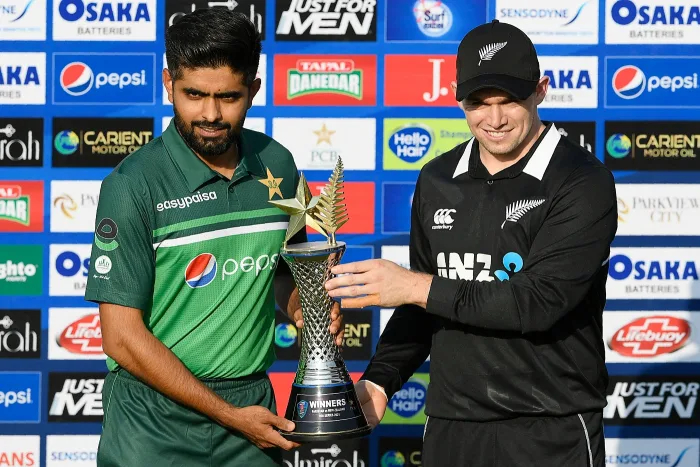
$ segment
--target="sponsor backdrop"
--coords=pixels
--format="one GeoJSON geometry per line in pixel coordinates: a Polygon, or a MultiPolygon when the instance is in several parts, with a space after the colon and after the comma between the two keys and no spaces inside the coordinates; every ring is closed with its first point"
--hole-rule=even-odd
{"type": "MultiPolygon", "coordinates": [[[[316,193],[325,182],[339,156],[345,161],[350,221],[339,236],[350,245],[344,261],[384,257],[408,268],[409,213],[419,168],[471,136],[450,89],[458,43],[470,28],[495,18],[519,26],[531,36],[541,57],[541,70],[552,82],[540,115],[556,124],[561,133],[594,154],[616,173],[620,225],[611,256],[607,307],[604,320],[605,351],[611,377],[605,416],[609,465],[651,465],[700,466],[700,415],[697,400],[700,383],[700,126],[696,118],[700,102],[700,5],[694,0],[308,0],[4,0],[0,6],[0,466],[94,466],[102,414],[101,391],[106,370],[97,308],[83,300],[101,180],[124,158],[159,135],[173,114],[160,78],[165,65],[163,32],[185,14],[203,7],[227,8],[246,13],[265,37],[259,75],[263,83],[245,126],[271,135],[289,148],[316,193]]],[[[384,422],[365,440],[310,445],[285,455],[285,466],[313,465],[362,467],[420,466],[425,397],[429,387],[429,359],[391,400],[384,422]]],[[[354,379],[359,378],[393,309],[346,310],[345,356],[354,379]]],[[[278,358],[270,372],[283,413],[301,348],[297,330],[280,313],[274,334],[278,358]]]]}

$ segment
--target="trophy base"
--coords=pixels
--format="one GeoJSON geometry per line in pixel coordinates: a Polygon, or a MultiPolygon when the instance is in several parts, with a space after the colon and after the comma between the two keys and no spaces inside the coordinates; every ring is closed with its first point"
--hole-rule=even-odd
{"type": "Polygon", "coordinates": [[[302,444],[314,442],[335,441],[363,437],[369,435],[373,429],[368,425],[365,427],[343,432],[331,433],[305,434],[297,433],[293,432],[279,431],[284,438],[290,441],[302,444]]]}
{"type": "Polygon", "coordinates": [[[288,440],[301,443],[319,441],[340,440],[360,437],[368,435],[372,430],[368,424],[363,413],[352,382],[331,385],[312,386],[293,384],[287,408],[285,417],[295,423],[295,428],[293,432],[280,431],[281,435],[288,440]]]}

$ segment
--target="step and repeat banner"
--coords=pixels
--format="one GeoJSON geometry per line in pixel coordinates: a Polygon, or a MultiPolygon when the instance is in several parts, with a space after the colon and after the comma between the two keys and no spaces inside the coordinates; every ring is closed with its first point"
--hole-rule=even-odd
{"type": "MultiPolygon", "coordinates": [[[[543,72],[552,84],[540,111],[544,119],[554,121],[561,133],[600,158],[616,175],[620,227],[611,254],[604,336],[611,381],[604,415],[608,465],[700,466],[700,409],[696,403],[700,386],[700,123],[700,2],[696,0],[183,0],[5,0],[0,3],[0,466],[94,466],[103,412],[101,393],[106,369],[97,307],[83,300],[101,180],[124,158],[161,134],[173,114],[161,81],[165,30],[185,14],[204,7],[226,8],[247,14],[264,37],[259,74],[263,84],[246,121],[246,127],[269,134],[290,149],[315,192],[324,185],[338,157],[345,161],[349,218],[339,237],[350,245],[345,261],[384,257],[408,267],[409,216],[415,181],[422,165],[472,136],[450,90],[458,42],[471,28],[495,18],[521,27],[536,44],[543,72]]],[[[368,467],[420,466],[429,359],[391,400],[384,420],[370,437],[354,441],[319,443],[285,454],[285,467],[368,467]]],[[[346,310],[345,357],[353,378],[359,378],[393,309],[346,310]]],[[[275,335],[278,360],[271,370],[280,412],[284,413],[300,350],[298,331],[279,312],[275,335]]]]}

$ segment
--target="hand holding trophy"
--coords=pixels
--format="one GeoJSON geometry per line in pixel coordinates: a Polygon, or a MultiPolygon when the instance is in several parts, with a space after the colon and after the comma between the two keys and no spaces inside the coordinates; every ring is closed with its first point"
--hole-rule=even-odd
{"type": "Polygon", "coordinates": [[[333,303],[324,286],[331,276],[331,268],[338,264],[346,248],[346,243],[336,241],[335,233],[349,218],[344,200],[343,173],[342,161],[339,157],[335,169],[320,196],[312,196],[305,177],[301,174],[295,198],[269,202],[291,215],[284,243],[280,254],[290,268],[300,296],[303,319],[301,354],[285,417],[295,423],[295,429],[291,432],[281,431],[282,437],[295,442],[306,442],[336,440],[365,436],[371,432],[357,397],[354,386],[339,350],[328,330],[331,321],[330,314],[333,303]],[[288,240],[307,225],[325,236],[327,241],[287,245],[288,240]]]}

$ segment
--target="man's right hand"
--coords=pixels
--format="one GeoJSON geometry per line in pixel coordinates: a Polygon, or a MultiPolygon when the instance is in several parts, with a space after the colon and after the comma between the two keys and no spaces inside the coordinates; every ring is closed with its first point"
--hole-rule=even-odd
{"type": "Polygon", "coordinates": [[[360,403],[366,419],[370,426],[374,428],[379,424],[385,413],[388,403],[387,396],[375,386],[371,383],[365,380],[361,380],[355,384],[355,389],[360,403]]]}
{"type": "Polygon", "coordinates": [[[233,429],[241,433],[259,448],[264,449],[278,446],[283,449],[290,450],[300,446],[300,444],[289,441],[282,437],[280,433],[273,428],[276,427],[284,431],[290,431],[294,429],[294,423],[282,417],[275,415],[269,410],[261,406],[248,406],[250,407],[237,408],[233,411],[232,420],[226,424],[233,429]]]}

